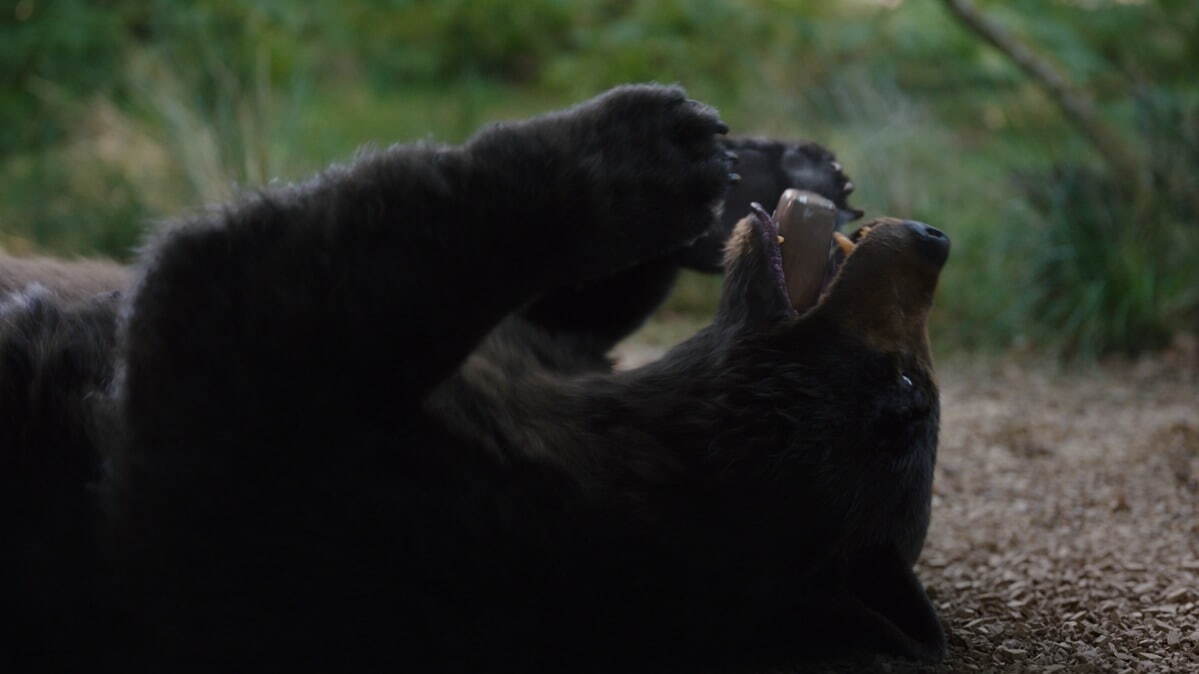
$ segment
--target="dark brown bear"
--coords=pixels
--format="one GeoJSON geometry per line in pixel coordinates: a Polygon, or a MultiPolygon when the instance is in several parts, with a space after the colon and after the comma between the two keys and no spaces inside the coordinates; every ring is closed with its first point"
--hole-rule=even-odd
{"type": "MultiPolygon", "coordinates": [[[[647,368],[613,374],[595,359],[594,315],[578,323],[559,315],[548,328],[542,302],[567,288],[604,288],[603,279],[675,254],[715,227],[730,175],[717,116],[673,87],[625,86],[563,112],[487,129],[461,147],[399,146],[328,171],[310,183],[274,190],[178,224],[149,245],[120,310],[117,363],[107,396],[72,396],[83,437],[99,444],[93,460],[55,484],[33,454],[76,446],[77,437],[42,444],[22,438],[20,458],[59,491],[94,483],[99,506],[39,520],[70,524],[25,541],[18,560],[34,560],[8,576],[23,631],[17,662],[193,670],[309,667],[430,671],[693,671],[698,667],[762,671],[828,655],[888,653],[935,661],[945,648],[938,621],[911,569],[927,525],[938,408],[923,324],[949,241],[927,225],[887,220],[855,233],[853,252],[830,255],[829,210],[803,216],[788,199],[776,219],[761,215],[741,221],[729,244],[724,294],[715,323],[647,368]],[[782,271],[796,260],[817,270],[791,278],[782,271]],[[77,553],[68,563],[44,552],[49,548],[77,553]],[[791,297],[816,295],[811,307],[791,297]]],[[[82,308],[48,320],[13,304],[1,317],[31,344],[62,343],[90,320],[82,308]]],[[[618,305],[618,288],[599,305],[618,305]]]]}

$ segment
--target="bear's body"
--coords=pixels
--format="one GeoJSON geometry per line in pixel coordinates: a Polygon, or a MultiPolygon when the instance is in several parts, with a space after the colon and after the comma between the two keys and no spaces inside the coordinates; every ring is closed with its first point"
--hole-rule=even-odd
{"type": "MultiPolygon", "coordinates": [[[[53,534],[25,530],[15,572],[48,587],[78,562],[33,563],[76,544],[62,541],[63,524],[82,519],[93,569],[63,596],[19,595],[30,639],[18,663],[99,658],[103,664],[178,669],[308,666],[398,667],[420,671],[667,671],[705,665],[759,669],[832,653],[891,653],[935,660],[945,647],[938,623],[911,568],[924,538],[936,441],[937,405],[920,312],[898,332],[884,319],[930,302],[936,272],[912,266],[913,305],[843,309],[872,278],[866,244],[848,260],[827,301],[801,318],[775,301],[750,234],[731,244],[724,299],[715,323],[656,363],[630,372],[609,373],[602,356],[646,309],[603,321],[566,297],[617,308],[640,272],[716,227],[730,167],[715,135],[725,129],[713,113],[668,87],[624,87],[564,112],[488,129],[461,147],[396,147],[332,170],[307,184],[276,190],[180,223],[150,244],[122,304],[120,328],[95,331],[116,346],[116,366],[87,376],[107,383],[108,396],[85,404],[96,469],[96,507],[46,517],[53,534]],[[70,629],[51,632],[79,601],[70,629]]],[[[88,333],[89,307],[63,309],[70,334],[88,333]]],[[[15,308],[0,339],[5,362],[21,349],[14,347],[15,308]]],[[[22,453],[44,450],[25,436],[22,453]]]]}

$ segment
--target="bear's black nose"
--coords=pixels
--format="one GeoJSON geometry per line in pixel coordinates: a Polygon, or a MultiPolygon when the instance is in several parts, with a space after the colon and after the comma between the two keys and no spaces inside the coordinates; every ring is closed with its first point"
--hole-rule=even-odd
{"type": "Polygon", "coordinates": [[[903,223],[916,235],[919,248],[932,264],[940,266],[947,260],[950,249],[950,239],[943,231],[921,222],[908,220],[903,223]]]}

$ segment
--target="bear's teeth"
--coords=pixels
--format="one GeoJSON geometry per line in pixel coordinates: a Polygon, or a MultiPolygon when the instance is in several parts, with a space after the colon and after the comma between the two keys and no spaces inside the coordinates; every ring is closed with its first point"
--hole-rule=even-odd
{"type": "Polygon", "coordinates": [[[836,243],[845,255],[849,255],[854,250],[856,246],[848,237],[839,232],[833,232],[833,237],[836,243]]]}
{"type": "Polygon", "coordinates": [[[778,244],[782,245],[783,244],[785,240],[783,236],[779,235],[778,234],[777,239],[778,244]]]}

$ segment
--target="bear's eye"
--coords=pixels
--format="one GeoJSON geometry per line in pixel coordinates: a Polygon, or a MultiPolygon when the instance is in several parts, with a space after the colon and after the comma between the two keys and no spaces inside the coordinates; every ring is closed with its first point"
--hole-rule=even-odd
{"type": "Polygon", "coordinates": [[[912,380],[905,374],[901,372],[900,381],[901,385],[906,388],[912,388],[914,385],[912,380]]]}

